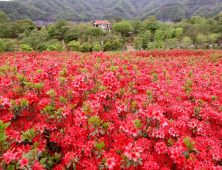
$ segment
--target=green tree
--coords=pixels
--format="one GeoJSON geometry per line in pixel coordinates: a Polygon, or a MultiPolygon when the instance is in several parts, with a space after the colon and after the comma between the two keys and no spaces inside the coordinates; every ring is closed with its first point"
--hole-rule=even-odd
{"type": "Polygon", "coordinates": [[[47,32],[47,28],[44,26],[43,26],[40,31],[43,32],[47,32]]]}
{"type": "Polygon", "coordinates": [[[91,26],[91,24],[89,23],[81,23],[78,25],[78,29],[81,35],[87,37],[87,31],[91,26]]]}
{"type": "Polygon", "coordinates": [[[181,42],[183,46],[183,47],[188,48],[190,45],[191,47],[191,45],[193,42],[191,38],[187,36],[184,36],[181,42]]]}
{"type": "Polygon", "coordinates": [[[140,37],[142,37],[141,42],[141,46],[144,50],[145,49],[147,48],[150,41],[151,36],[151,32],[149,31],[147,31],[141,34],[143,35],[140,37]]]}
{"type": "Polygon", "coordinates": [[[99,37],[100,36],[104,34],[103,30],[101,29],[103,28],[95,27],[91,26],[93,27],[89,27],[87,30],[88,34],[91,36],[99,37]]]}
{"type": "Polygon", "coordinates": [[[141,41],[140,37],[134,37],[134,48],[135,50],[139,50],[141,47],[141,41]]]}
{"type": "Polygon", "coordinates": [[[157,21],[155,16],[149,16],[149,18],[148,19],[144,21],[145,27],[145,28],[149,30],[153,33],[160,28],[160,23],[157,21]]]}
{"type": "Polygon", "coordinates": [[[60,41],[64,39],[65,32],[69,30],[70,28],[69,24],[67,23],[69,22],[63,19],[60,19],[60,21],[59,19],[55,25],[55,27],[57,31],[56,32],[56,36],[54,38],[58,39],[60,41]]]}
{"type": "Polygon", "coordinates": [[[183,28],[176,28],[174,29],[173,30],[174,36],[179,39],[180,37],[183,33],[183,28]]]}
{"type": "Polygon", "coordinates": [[[49,27],[47,32],[51,39],[52,38],[55,36],[57,30],[56,30],[55,26],[51,25],[49,26],[51,27],[49,27]]]}
{"type": "Polygon", "coordinates": [[[190,23],[193,24],[198,24],[202,23],[205,19],[206,18],[202,18],[199,16],[194,16],[190,19],[190,23]]]}
{"type": "Polygon", "coordinates": [[[162,30],[157,30],[155,31],[154,40],[157,41],[163,41],[164,38],[164,34],[162,30]]]}
{"type": "Polygon", "coordinates": [[[6,23],[0,23],[0,37],[5,38],[9,38],[11,33],[10,32],[10,28],[8,24],[6,23]]]}
{"type": "Polygon", "coordinates": [[[8,16],[4,13],[0,12],[0,23],[7,23],[11,21],[8,16]]]}
{"type": "Polygon", "coordinates": [[[207,41],[207,36],[202,34],[198,34],[196,39],[197,43],[201,43],[199,44],[203,43],[206,43],[207,41]]]}
{"type": "Polygon", "coordinates": [[[1,39],[0,40],[0,52],[5,52],[6,50],[6,46],[5,42],[1,39]]]}
{"type": "Polygon", "coordinates": [[[155,22],[153,23],[146,23],[146,29],[151,31],[153,34],[156,30],[160,29],[160,24],[155,22]]]}
{"type": "Polygon", "coordinates": [[[8,39],[4,39],[4,40],[6,47],[6,51],[13,52],[14,51],[18,51],[19,49],[17,45],[18,45],[17,39],[12,39],[6,38],[8,39]]]}
{"type": "Polygon", "coordinates": [[[207,42],[211,44],[213,44],[217,42],[218,36],[217,34],[210,34],[212,35],[208,35],[207,38],[207,42]]]}
{"type": "Polygon", "coordinates": [[[163,41],[157,40],[153,42],[153,47],[156,48],[162,48],[166,45],[165,44],[163,41]]]}
{"type": "Polygon", "coordinates": [[[32,49],[30,46],[23,44],[20,46],[22,52],[23,51],[33,51],[33,47],[32,49]]]}
{"type": "Polygon", "coordinates": [[[120,22],[113,25],[113,31],[116,33],[122,33],[120,34],[124,37],[127,37],[129,32],[134,32],[134,28],[133,27],[129,21],[124,20],[120,22]]]}
{"type": "Polygon", "coordinates": [[[173,35],[173,30],[171,29],[167,30],[166,29],[164,33],[165,33],[166,40],[167,39],[171,39],[173,35]]]}
{"type": "Polygon", "coordinates": [[[78,38],[80,35],[81,34],[79,30],[77,25],[74,26],[74,27],[65,32],[64,37],[64,39],[67,44],[71,41],[76,40],[78,40],[78,38]]]}
{"type": "Polygon", "coordinates": [[[143,22],[156,23],[154,22],[158,23],[158,22],[155,16],[149,16],[148,19],[147,19],[143,22]]]}
{"type": "Polygon", "coordinates": [[[41,51],[46,51],[49,46],[54,44],[59,43],[57,39],[52,39],[48,40],[39,44],[37,48],[38,51],[43,52],[41,51]]]}
{"type": "Polygon", "coordinates": [[[17,21],[13,23],[12,24],[10,28],[11,28],[12,35],[17,35],[21,33],[22,33],[27,30],[29,32],[30,32],[35,29],[37,29],[37,26],[29,19],[24,19],[26,20],[17,21]]]}
{"type": "Polygon", "coordinates": [[[48,38],[47,32],[40,31],[34,30],[29,34],[31,35],[26,35],[20,40],[20,44],[26,44],[33,48],[33,49],[37,50],[38,46],[44,42],[45,42],[49,39],[48,38]]]}
{"type": "Polygon", "coordinates": [[[141,33],[140,32],[145,30],[145,24],[138,19],[135,19],[131,21],[131,23],[134,29],[135,34],[141,33]]]}
{"type": "Polygon", "coordinates": [[[126,46],[129,42],[129,37],[122,37],[120,40],[120,41],[123,45],[126,51],[127,47],[126,46]]]}
{"type": "Polygon", "coordinates": [[[56,22],[55,27],[57,30],[61,30],[62,27],[67,26],[68,26],[68,22],[66,20],[62,19],[61,19],[56,22]]]}
{"type": "Polygon", "coordinates": [[[91,50],[91,45],[88,43],[84,43],[82,46],[82,51],[85,52],[90,52],[91,50]]]}

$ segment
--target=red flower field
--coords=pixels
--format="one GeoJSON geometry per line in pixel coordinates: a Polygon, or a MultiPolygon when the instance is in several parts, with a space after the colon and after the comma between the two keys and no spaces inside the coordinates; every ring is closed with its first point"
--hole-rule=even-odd
{"type": "Polygon", "coordinates": [[[123,53],[103,53],[103,52],[87,54],[55,52],[45,52],[41,53],[29,52],[1,53],[0,59],[0,169],[17,170],[15,169],[34,170],[51,169],[58,170],[67,169],[88,170],[109,169],[118,170],[122,169],[143,170],[214,170],[222,169],[222,51],[198,51],[182,50],[162,51],[156,51],[123,53]]]}

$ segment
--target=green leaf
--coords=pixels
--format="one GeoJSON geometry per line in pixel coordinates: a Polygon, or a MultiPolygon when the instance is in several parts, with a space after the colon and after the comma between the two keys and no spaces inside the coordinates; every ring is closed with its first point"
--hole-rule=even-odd
{"type": "Polygon", "coordinates": [[[191,144],[189,140],[189,139],[188,135],[187,137],[185,137],[183,141],[184,141],[185,145],[189,148],[191,148],[191,144]]]}
{"type": "Polygon", "coordinates": [[[129,162],[131,161],[127,162],[126,166],[127,166],[128,169],[131,165],[131,162],[129,162]]]}
{"type": "Polygon", "coordinates": [[[7,132],[3,131],[0,133],[0,142],[4,142],[7,138],[6,133],[7,132]]]}
{"type": "Polygon", "coordinates": [[[5,130],[10,124],[10,122],[3,124],[2,129],[3,130],[5,130]]]}
{"type": "Polygon", "coordinates": [[[29,139],[29,137],[25,136],[21,136],[21,139],[24,140],[29,139]]]}
{"type": "Polygon", "coordinates": [[[104,133],[101,129],[100,132],[103,136],[104,134],[104,133]]]}
{"type": "Polygon", "coordinates": [[[58,160],[59,158],[59,156],[57,152],[55,154],[55,159],[58,160]]]}
{"type": "Polygon", "coordinates": [[[71,166],[71,162],[67,165],[67,169],[69,169],[71,166]]]}
{"type": "Polygon", "coordinates": [[[76,170],[76,165],[77,164],[73,163],[73,170],[76,170]]]}
{"type": "Polygon", "coordinates": [[[171,139],[169,137],[168,142],[170,146],[173,146],[173,143],[171,139]]]}
{"type": "Polygon", "coordinates": [[[191,142],[191,145],[190,145],[192,149],[194,146],[195,142],[191,142]]]}
{"type": "Polygon", "coordinates": [[[92,134],[94,137],[96,133],[96,131],[93,131],[92,134]]]}
{"type": "Polygon", "coordinates": [[[141,157],[139,157],[138,160],[143,160],[143,158],[141,157]]]}
{"type": "Polygon", "coordinates": [[[183,150],[182,155],[186,156],[185,155],[189,152],[186,151],[188,150],[184,151],[183,150]]]}
{"type": "Polygon", "coordinates": [[[42,157],[43,156],[43,152],[41,151],[37,153],[37,157],[42,157]]]}
{"type": "Polygon", "coordinates": [[[48,158],[42,158],[39,163],[42,164],[44,164],[48,158]]]}
{"type": "Polygon", "coordinates": [[[125,164],[123,164],[122,163],[121,168],[124,168],[125,166],[125,164]]]}
{"type": "Polygon", "coordinates": [[[198,150],[194,148],[194,149],[191,150],[190,153],[194,152],[196,156],[200,153],[199,152],[198,150]]]}
{"type": "Polygon", "coordinates": [[[189,158],[189,154],[187,150],[181,153],[185,156],[185,159],[188,159],[189,158]]]}
{"type": "Polygon", "coordinates": [[[8,165],[10,166],[6,169],[9,170],[14,170],[14,165],[8,165]]]}
{"type": "Polygon", "coordinates": [[[143,165],[142,161],[140,160],[136,161],[141,165],[143,165]]]}

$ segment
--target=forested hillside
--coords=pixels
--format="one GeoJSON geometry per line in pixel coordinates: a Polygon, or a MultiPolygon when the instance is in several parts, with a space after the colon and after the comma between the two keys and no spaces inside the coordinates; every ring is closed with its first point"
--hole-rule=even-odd
{"type": "Polygon", "coordinates": [[[37,20],[39,19],[46,20],[48,15],[47,13],[41,10],[36,8],[33,6],[29,6],[25,4],[20,3],[16,1],[7,2],[7,1],[5,2],[0,2],[0,12],[3,12],[7,14],[11,20],[17,20],[28,19],[37,20]]]}
{"type": "Polygon", "coordinates": [[[15,0],[17,1],[5,2],[0,2],[0,11],[5,13],[13,20],[28,18],[34,20],[56,20],[61,19],[76,21],[90,21],[96,19],[108,19],[118,17],[124,19],[129,19],[138,18],[144,20],[153,15],[159,20],[165,21],[170,20],[181,18],[189,18],[196,15],[204,17],[211,17],[216,15],[221,12],[222,8],[222,0],[155,0],[15,0]]]}
{"type": "Polygon", "coordinates": [[[181,18],[189,18],[193,16],[210,17],[212,17],[218,14],[222,11],[222,0],[184,0],[186,1],[171,3],[167,3],[157,8],[152,10],[147,13],[144,13],[139,16],[140,19],[143,20],[147,19],[150,16],[155,16],[158,20],[162,20],[163,21],[176,19],[181,18]]]}

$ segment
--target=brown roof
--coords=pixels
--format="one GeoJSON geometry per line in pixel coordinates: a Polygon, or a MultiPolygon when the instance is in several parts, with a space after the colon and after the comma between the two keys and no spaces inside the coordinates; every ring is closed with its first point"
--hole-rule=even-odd
{"type": "Polygon", "coordinates": [[[92,23],[102,24],[106,24],[109,23],[109,20],[96,20],[92,23]]]}

